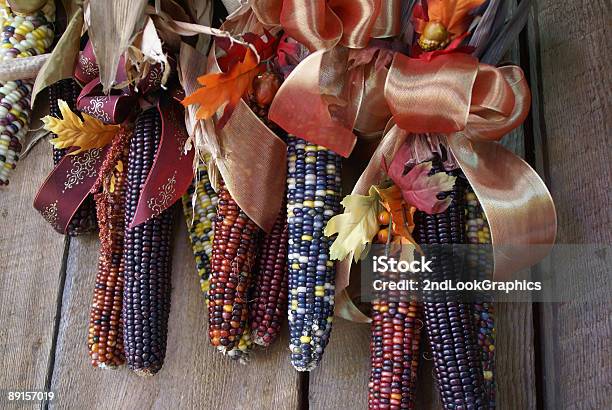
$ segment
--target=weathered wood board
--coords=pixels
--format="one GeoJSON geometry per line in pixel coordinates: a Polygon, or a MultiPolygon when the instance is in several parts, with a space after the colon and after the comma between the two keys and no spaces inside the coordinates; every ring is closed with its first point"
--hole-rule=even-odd
{"type": "Polygon", "coordinates": [[[297,409],[299,405],[299,376],[289,364],[286,334],[270,351],[255,351],[249,364],[243,365],[224,357],[209,345],[206,324],[206,306],[200,288],[182,215],[175,220],[172,284],[172,304],[170,316],[167,355],[163,369],[154,377],[142,378],[124,368],[117,370],[93,369],[89,363],[86,341],[88,318],[97,266],[98,244],[95,238],[78,239],[71,242],[56,357],[57,365],[53,372],[52,386],[58,397],[50,405],[54,408],[77,408],[85,402],[92,408],[104,409],[129,408],[184,408],[289,409],[297,409]]]}
{"type": "MultiPolygon", "coordinates": [[[[538,106],[534,116],[534,135],[538,168],[545,176],[556,204],[559,223],[558,244],[610,244],[612,240],[609,184],[612,176],[610,153],[612,129],[612,77],[609,64],[612,59],[610,21],[612,7],[609,1],[584,1],[560,2],[552,0],[537,0],[530,24],[530,53],[538,58],[531,60],[531,78],[538,106]]],[[[612,402],[612,308],[610,302],[609,265],[587,263],[580,269],[587,269],[579,283],[566,265],[567,261],[560,258],[543,267],[556,275],[555,285],[579,287],[583,297],[578,301],[542,304],[539,309],[541,355],[543,394],[543,407],[557,409],[568,408],[609,409],[612,402]]]]}

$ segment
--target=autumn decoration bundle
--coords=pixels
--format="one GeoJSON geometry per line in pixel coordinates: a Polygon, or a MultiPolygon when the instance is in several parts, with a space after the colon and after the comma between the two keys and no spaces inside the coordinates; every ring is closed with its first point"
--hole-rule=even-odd
{"type": "MultiPolygon", "coordinates": [[[[552,244],[556,229],[553,204],[542,181],[528,165],[497,142],[525,120],[531,98],[522,70],[515,66],[496,67],[526,21],[529,2],[523,2],[510,14],[504,1],[466,0],[358,0],[331,2],[298,0],[266,1],[115,1],[108,5],[97,2],[67,4],[64,32],[40,69],[33,87],[18,82],[3,85],[0,94],[27,111],[30,101],[18,102],[49,87],[50,115],[43,118],[45,129],[53,133],[55,167],[35,198],[34,205],[57,232],[77,235],[99,225],[100,253],[86,341],[93,366],[110,369],[125,364],[139,375],[155,375],[164,364],[171,296],[173,229],[180,201],[207,311],[209,344],[227,357],[247,364],[251,354],[261,354],[278,340],[287,319],[289,359],[296,371],[313,371],[324,360],[335,317],[371,324],[371,369],[368,396],[368,408],[414,408],[420,361],[426,352],[432,357],[441,402],[446,409],[495,408],[495,323],[492,301],[447,299],[434,291],[408,295],[374,293],[370,304],[352,302],[351,269],[378,249],[407,261],[426,256],[434,268],[420,279],[443,280],[465,275],[499,275],[535,263],[543,254],[497,260],[486,250],[504,244],[552,244]],[[358,140],[370,141],[367,165],[353,162],[358,140]],[[213,8],[224,8],[229,12],[219,28],[210,28],[213,8]],[[467,259],[457,256],[447,249],[461,245],[470,246],[467,259]],[[502,204],[520,204],[522,212],[513,212],[502,204]],[[86,35],[82,37],[85,14],[89,18],[86,35]],[[511,187],[530,186],[529,193],[511,187]]],[[[40,30],[29,36],[26,30],[46,23],[26,18],[3,23],[10,45],[29,38],[42,50],[50,46],[40,30]]],[[[7,106],[6,130],[20,132],[28,119],[7,106]]]]}

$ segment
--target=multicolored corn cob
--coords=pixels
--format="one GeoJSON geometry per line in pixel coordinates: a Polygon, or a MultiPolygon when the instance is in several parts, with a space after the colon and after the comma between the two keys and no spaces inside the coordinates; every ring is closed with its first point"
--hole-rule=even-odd
{"type": "Polygon", "coordinates": [[[290,135],[287,140],[288,148],[287,197],[288,241],[288,313],[291,359],[292,365],[299,371],[309,371],[314,369],[320,361],[330,336],[334,312],[335,272],[334,264],[329,258],[329,249],[334,239],[324,236],[323,232],[328,220],[340,211],[341,183],[341,157],[324,147],[312,144],[290,135]]]}
{"type": "MultiPolygon", "coordinates": [[[[76,111],[76,101],[80,91],[79,85],[72,79],[65,79],[52,84],[49,88],[49,114],[55,117],[61,118],[58,101],[60,99],[66,102],[72,111],[76,111]]],[[[66,233],[70,236],[75,236],[95,230],[97,226],[96,213],[96,209],[93,197],[89,195],[79,208],[69,223],[66,233]]],[[[57,165],[67,152],[67,149],[60,149],[53,147],[53,156],[54,164],[57,165]]],[[[57,137],[53,133],[52,138],[57,137]]]]}
{"type": "MultiPolygon", "coordinates": [[[[167,209],[158,216],[130,229],[126,227],[124,242],[124,270],[125,276],[124,301],[122,315],[124,323],[124,343],[128,366],[140,375],[155,375],[161,368],[165,359],[171,288],[171,240],[173,213],[171,209],[167,209]]],[[[127,174],[127,187],[125,211],[126,225],[133,219],[142,187],[152,166],[161,137],[161,118],[156,108],[152,108],[141,113],[136,121],[134,134],[130,141],[127,174]]]]}
{"type": "MultiPolygon", "coordinates": [[[[493,303],[486,301],[480,301],[473,304],[473,317],[475,326],[478,331],[478,340],[481,350],[481,357],[483,368],[484,387],[489,409],[495,409],[496,404],[495,396],[496,392],[495,369],[495,332],[496,334],[493,303]]],[[[467,219],[466,223],[468,243],[477,247],[469,256],[475,255],[477,259],[475,266],[481,270],[485,267],[483,276],[478,279],[485,279],[492,264],[490,250],[478,245],[491,244],[489,228],[486,217],[474,192],[468,187],[465,196],[467,219]]]]}
{"type": "MultiPolygon", "coordinates": [[[[434,366],[442,404],[445,409],[467,408],[480,409],[487,408],[483,382],[483,374],[480,350],[473,322],[473,304],[446,300],[443,295],[424,292],[424,300],[425,324],[434,360],[434,366]]],[[[428,278],[433,281],[455,279],[461,274],[462,260],[446,247],[438,246],[466,243],[466,232],[464,204],[464,194],[465,184],[463,176],[459,175],[451,193],[452,201],[446,212],[432,215],[419,211],[415,212],[415,222],[414,237],[424,251],[433,271],[428,278]]],[[[434,163],[434,172],[445,172],[438,158],[434,163]]]]}
{"type": "Polygon", "coordinates": [[[416,401],[416,390],[417,374],[420,355],[420,336],[422,325],[421,317],[422,311],[420,303],[415,301],[405,302],[390,302],[383,298],[373,301],[370,348],[371,370],[369,382],[368,409],[385,409],[389,408],[404,409],[414,409],[416,401]]]}
{"type": "Polygon", "coordinates": [[[111,368],[124,364],[125,360],[123,333],[123,326],[121,315],[123,301],[124,279],[123,253],[125,222],[125,204],[127,164],[128,152],[124,148],[112,171],[112,182],[110,186],[95,196],[98,216],[100,223],[100,252],[98,272],[96,277],[93,302],[91,308],[88,335],[88,346],[93,367],[111,368]]]}
{"type": "Polygon", "coordinates": [[[213,229],[213,219],[215,219],[218,200],[217,194],[213,189],[210,183],[207,168],[204,163],[199,163],[196,177],[186,193],[182,197],[183,208],[184,214],[189,232],[189,236],[195,258],[197,271],[200,279],[200,286],[206,300],[208,300],[209,281],[211,269],[210,262],[212,255],[213,229]],[[192,201],[195,194],[195,202],[192,201]]]}
{"type": "MultiPolygon", "coordinates": [[[[420,357],[420,337],[423,324],[421,303],[410,299],[409,295],[402,296],[400,291],[394,292],[387,290],[377,293],[372,303],[372,315],[370,347],[370,362],[371,368],[368,389],[368,408],[374,410],[390,408],[405,409],[415,409],[418,366],[420,357]]],[[[375,239],[377,243],[384,244],[389,242],[393,235],[389,226],[391,222],[390,215],[387,211],[383,211],[377,216],[381,227],[375,239]]],[[[395,272],[378,273],[379,279],[390,280],[400,280],[399,274],[395,272]]]]}
{"type": "MultiPolygon", "coordinates": [[[[32,15],[22,15],[13,12],[5,0],[0,0],[0,25],[2,29],[2,37],[0,41],[0,61],[43,54],[49,49],[53,41],[53,34],[52,23],[55,13],[54,2],[48,1],[43,9],[32,15]]],[[[0,185],[7,185],[9,181],[9,172],[16,166],[25,136],[28,130],[31,113],[30,102],[32,87],[32,82],[19,80],[0,83],[0,185]]]]}
{"type": "Polygon", "coordinates": [[[287,249],[288,233],[286,211],[286,207],[283,205],[271,232],[265,235],[262,241],[256,269],[254,289],[251,301],[249,305],[250,321],[253,342],[262,346],[269,346],[279,335],[282,321],[286,314],[287,294],[287,249]]]}
{"type": "Polygon", "coordinates": [[[214,230],[211,265],[211,273],[209,291],[209,333],[211,344],[233,359],[244,359],[246,354],[252,345],[248,321],[249,317],[248,306],[249,294],[253,281],[253,271],[256,261],[260,230],[258,226],[244,213],[233,199],[226,188],[222,186],[218,193],[217,214],[214,221],[214,230]]]}

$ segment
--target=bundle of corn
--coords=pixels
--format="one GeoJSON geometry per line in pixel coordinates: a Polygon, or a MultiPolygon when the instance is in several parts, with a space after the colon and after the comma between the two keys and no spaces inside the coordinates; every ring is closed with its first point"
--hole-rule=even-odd
{"type": "MultiPolygon", "coordinates": [[[[492,302],[480,301],[473,305],[473,317],[476,329],[478,329],[478,340],[481,350],[485,392],[488,399],[488,408],[495,409],[495,393],[496,389],[495,374],[495,331],[494,308],[492,302]]],[[[489,228],[486,217],[473,191],[468,187],[465,195],[467,219],[466,223],[468,243],[477,247],[469,255],[476,258],[475,267],[479,269],[479,273],[488,273],[492,263],[489,249],[478,245],[491,244],[489,228]]],[[[479,280],[486,277],[478,277],[479,280]]]]}
{"type": "MultiPolygon", "coordinates": [[[[433,356],[435,372],[443,406],[447,409],[464,408],[484,409],[486,405],[484,392],[482,363],[480,359],[480,349],[473,322],[472,304],[447,299],[447,295],[424,292],[424,300],[425,324],[433,356]]],[[[420,211],[415,212],[415,222],[414,237],[424,250],[433,272],[428,279],[439,281],[458,278],[463,262],[448,247],[439,245],[465,244],[466,229],[465,225],[464,196],[465,182],[460,174],[451,193],[452,202],[445,212],[430,215],[420,211]]],[[[431,172],[444,172],[441,162],[437,159],[431,172]]]]}
{"type": "MultiPolygon", "coordinates": [[[[372,316],[370,348],[370,362],[371,368],[368,389],[368,409],[396,408],[401,409],[415,409],[416,386],[420,347],[420,337],[422,325],[422,305],[414,300],[400,301],[400,295],[386,292],[376,296],[372,303],[372,316]]],[[[384,211],[377,217],[383,227],[377,234],[377,243],[386,243],[391,233],[389,229],[390,217],[388,212],[384,211]]]]}
{"type": "Polygon", "coordinates": [[[199,163],[196,177],[182,198],[183,208],[184,214],[189,232],[189,236],[195,258],[198,275],[200,279],[200,286],[205,298],[208,302],[209,279],[211,270],[210,262],[212,255],[212,250],[213,232],[212,221],[215,217],[218,200],[217,194],[213,189],[209,179],[207,167],[204,163],[199,163]]]}
{"type": "Polygon", "coordinates": [[[286,313],[287,293],[287,246],[288,234],[286,209],[283,205],[271,232],[265,235],[262,241],[256,269],[254,289],[249,309],[250,313],[250,324],[253,342],[262,346],[269,346],[279,335],[282,320],[286,313]]]}
{"type": "MultiPolygon", "coordinates": [[[[31,15],[22,15],[13,12],[5,0],[0,0],[0,25],[2,29],[2,39],[0,43],[0,61],[43,54],[49,49],[53,41],[52,21],[54,20],[55,9],[53,1],[48,1],[42,9],[31,15]]],[[[0,85],[0,185],[7,185],[9,181],[9,172],[16,166],[29,125],[29,121],[31,113],[30,102],[32,82],[18,80],[5,82],[0,85]]]]}
{"type": "MultiPolygon", "coordinates": [[[[140,375],[153,375],[159,371],[165,358],[171,286],[170,282],[171,270],[171,237],[173,213],[171,208],[137,226],[125,230],[123,259],[125,279],[124,298],[122,314],[124,326],[124,343],[128,366],[140,375]]],[[[161,137],[161,118],[156,108],[151,108],[140,114],[136,121],[134,134],[130,141],[127,174],[127,187],[125,209],[125,221],[131,221],[135,214],[141,190],[152,166],[161,137]]]]}
{"type": "Polygon", "coordinates": [[[109,183],[95,197],[100,228],[99,236],[100,240],[100,252],[98,270],[96,277],[93,302],[91,307],[88,334],[88,346],[93,367],[111,368],[124,364],[125,360],[123,333],[123,324],[121,318],[121,314],[123,302],[124,278],[123,253],[125,222],[126,164],[128,157],[126,142],[128,138],[119,137],[113,149],[119,150],[118,158],[112,162],[111,177],[109,183]]]}
{"type": "Polygon", "coordinates": [[[329,257],[329,249],[333,241],[324,235],[324,229],[329,219],[340,211],[341,181],[341,157],[324,147],[309,143],[297,137],[288,136],[287,203],[288,239],[288,312],[290,339],[291,362],[298,371],[309,371],[315,368],[320,361],[330,336],[334,310],[335,276],[334,264],[329,257]]]}
{"type": "MultiPolygon", "coordinates": [[[[49,112],[51,116],[58,118],[62,118],[58,101],[61,100],[65,101],[74,113],[76,110],[76,101],[80,91],[79,86],[74,79],[65,79],[52,84],[49,88],[49,112]]],[[[69,223],[66,231],[68,235],[75,236],[95,230],[97,226],[95,203],[93,197],[89,196],[81,205],[69,223]]],[[[67,149],[57,148],[53,147],[53,156],[54,164],[57,165],[67,152],[67,149]]],[[[53,133],[52,138],[57,137],[53,133]]]]}
{"type": "Polygon", "coordinates": [[[210,284],[208,293],[209,299],[208,307],[209,315],[209,334],[211,344],[233,359],[244,359],[252,345],[248,324],[249,314],[248,307],[249,293],[253,280],[253,270],[256,260],[260,229],[240,208],[231,196],[228,190],[222,185],[218,193],[218,199],[217,214],[214,221],[214,231],[212,251],[210,284]]]}

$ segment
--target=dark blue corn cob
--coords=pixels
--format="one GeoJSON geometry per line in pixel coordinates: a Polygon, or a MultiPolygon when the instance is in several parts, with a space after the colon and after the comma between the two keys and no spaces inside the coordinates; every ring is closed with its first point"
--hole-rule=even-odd
{"type": "Polygon", "coordinates": [[[298,371],[309,371],[315,368],[320,361],[330,336],[334,311],[335,271],[334,264],[329,258],[329,249],[333,240],[325,236],[323,232],[328,220],[339,212],[341,191],[341,157],[324,147],[312,144],[290,135],[287,141],[288,151],[287,198],[288,238],[288,316],[290,335],[291,362],[298,371]]]}
{"type": "Polygon", "coordinates": [[[161,369],[165,358],[171,290],[171,240],[173,213],[171,208],[139,225],[132,228],[126,226],[134,217],[142,188],[153,164],[156,152],[161,139],[161,117],[155,107],[140,114],[136,120],[134,135],[130,140],[129,149],[125,214],[126,229],[124,239],[124,252],[123,257],[125,284],[122,317],[124,325],[124,344],[128,367],[141,376],[153,375],[161,369]]]}
{"type": "Polygon", "coordinates": [[[208,299],[208,295],[210,272],[210,260],[212,255],[213,228],[212,224],[215,217],[218,200],[217,194],[213,189],[209,179],[207,166],[201,162],[198,166],[197,174],[187,192],[182,196],[183,209],[189,233],[190,240],[196,263],[196,267],[200,281],[200,286],[205,298],[208,299]],[[192,201],[195,194],[195,202],[192,201]]]}
{"type": "MultiPolygon", "coordinates": [[[[492,265],[490,249],[486,245],[491,243],[489,228],[486,216],[474,192],[468,187],[465,194],[466,208],[466,216],[467,242],[476,249],[470,249],[469,256],[474,259],[473,264],[474,268],[479,270],[472,276],[480,279],[489,279],[492,265]]],[[[495,395],[496,391],[495,370],[495,325],[493,304],[489,301],[479,301],[473,304],[473,318],[478,334],[478,340],[481,350],[481,357],[483,369],[484,386],[489,409],[495,409],[496,404],[495,395]]]]}
{"type": "MultiPolygon", "coordinates": [[[[472,304],[446,299],[447,295],[436,293],[424,292],[424,308],[425,324],[434,362],[434,367],[442,404],[445,409],[475,409],[484,410],[487,406],[483,382],[483,371],[479,346],[474,325],[472,304]]],[[[465,183],[462,175],[458,175],[457,181],[451,192],[452,202],[445,212],[433,215],[419,211],[415,212],[415,221],[414,238],[421,246],[431,264],[432,273],[426,278],[434,281],[459,278],[463,265],[463,259],[455,254],[448,248],[439,245],[466,244],[464,197],[465,183]]],[[[440,161],[436,159],[433,172],[445,172],[440,161]]]]}
{"type": "MultiPolygon", "coordinates": [[[[61,118],[58,101],[60,99],[66,102],[72,111],[76,111],[76,101],[81,89],[74,79],[65,79],[52,84],[49,88],[49,112],[51,116],[61,118]]],[[[66,231],[69,236],[76,236],[93,231],[97,228],[96,206],[92,194],[86,198],[70,221],[66,231]]],[[[68,151],[67,149],[60,149],[53,147],[53,157],[54,165],[58,164],[68,151]]],[[[52,138],[57,137],[53,133],[52,138]]]]}

